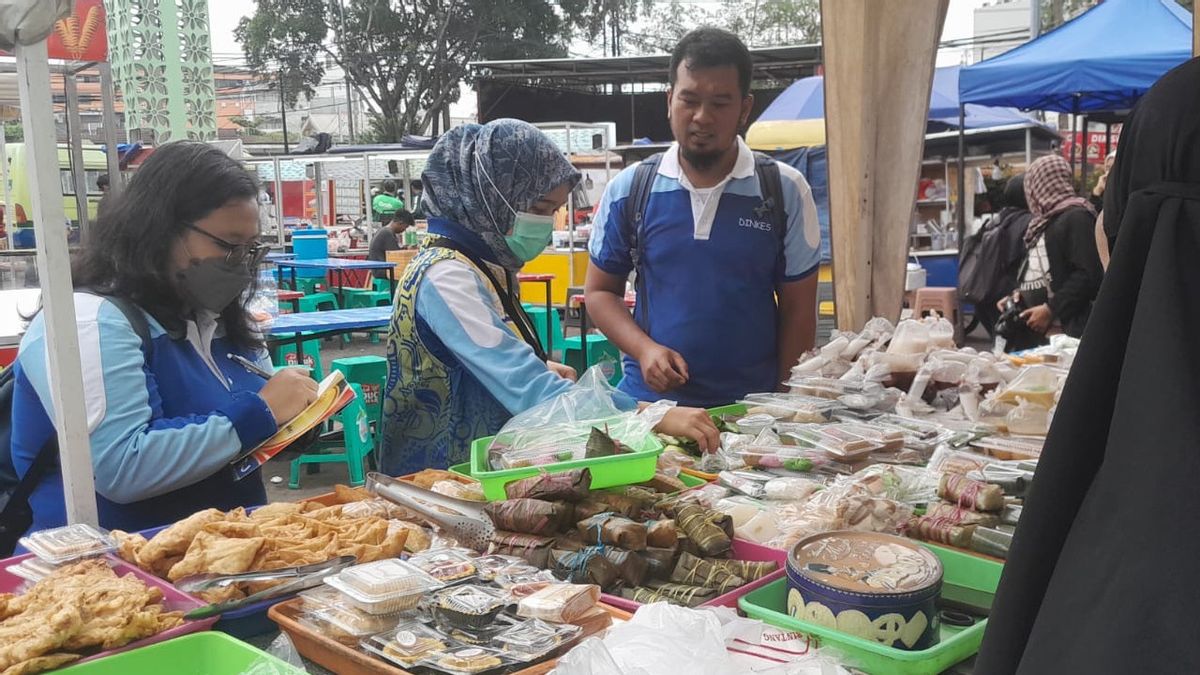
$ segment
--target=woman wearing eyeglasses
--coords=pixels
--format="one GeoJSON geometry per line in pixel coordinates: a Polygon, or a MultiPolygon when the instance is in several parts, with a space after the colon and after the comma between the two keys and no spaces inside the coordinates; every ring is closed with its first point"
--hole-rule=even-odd
{"type": "MultiPolygon", "coordinates": [[[[211,146],[190,141],[161,145],[99,217],[90,244],[74,263],[75,303],[90,443],[101,526],[134,530],[170,523],[209,506],[224,509],[265,503],[265,491],[258,472],[235,481],[228,463],[275,433],[278,423],[292,418],[316,397],[316,383],[301,370],[285,368],[268,381],[235,362],[234,356],[271,367],[262,342],[244,306],[266,248],[258,241],[258,182],[242,165],[211,146]]],[[[14,368],[12,463],[20,476],[49,456],[48,467],[29,500],[36,530],[65,524],[62,483],[53,446],[55,435],[46,357],[47,337],[40,313],[27,327],[14,368]]]]}

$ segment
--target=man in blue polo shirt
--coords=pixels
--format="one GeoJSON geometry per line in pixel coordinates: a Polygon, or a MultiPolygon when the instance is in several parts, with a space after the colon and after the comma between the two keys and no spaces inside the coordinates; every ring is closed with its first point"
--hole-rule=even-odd
{"type": "Polygon", "coordinates": [[[676,47],[670,62],[668,112],[675,141],[660,159],[649,191],[638,189],[636,166],[625,169],[608,185],[596,213],[589,248],[591,259],[586,283],[588,316],[626,354],[621,389],[641,400],[674,399],[682,405],[708,407],[730,403],[751,392],[777,390],[801,355],[814,346],[820,235],[815,205],[807,182],[795,168],[777,162],[780,209],[764,193],[759,176],[769,174],[737,134],[746,125],[753,103],[750,87],[752,66],[750,52],[736,36],[718,29],[702,28],[687,34],[676,47]],[[637,268],[638,305],[632,317],[623,303],[626,279],[637,268]]]}

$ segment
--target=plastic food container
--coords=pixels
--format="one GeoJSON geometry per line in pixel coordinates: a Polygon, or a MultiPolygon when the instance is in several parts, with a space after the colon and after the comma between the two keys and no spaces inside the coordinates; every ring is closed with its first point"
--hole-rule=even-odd
{"type": "Polygon", "coordinates": [[[341,582],[365,595],[374,595],[398,593],[408,593],[428,588],[434,581],[429,574],[416,566],[396,559],[385,559],[348,568],[339,574],[341,582]]]}
{"type": "Polygon", "coordinates": [[[445,652],[449,647],[449,640],[438,632],[416,621],[407,621],[397,626],[392,630],[374,636],[363,641],[361,645],[364,649],[404,668],[412,668],[428,657],[445,652]]]}
{"type": "Polygon", "coordinates": [[[527,618],[558,622],[569,622],[584,614],[597,604],[600,597],[600,589],[594,585],[556,584],[545,588],[521,600],[518,606],[518,616],[527,618]]]}
{"type": "Polygon", "coordinates": [[[872,532],[836,531],[814,535],[801,540],[790,553],[787,564],[787,611],[791,617],[802,617],[890,647],[909,650],[923,650],[933,645],[938,637],[938,603],[944,571],[940,561],[931,551],[911,539],[872,532]]]}
{"type": "Polygon", "coordinates": [[[524,662],[530,661],[543,657],[556,649],[573,641],[583,632],[581,627],[569,624],[551,624],[538,619],[532,619],[516,625],[497,636],[495,641],[505,653],[509,654],[516,660],[524,662]]]}
{"type": "Polygon", "coordinates": [[[504,487],[507,483],[543,473],[559,473],[576,469],[589,468],[591,475],[591,489],[597,489],[641,483],[652,479],[657,469],[657,459],[665,447],[653,434],[648,434],[641,442],[632,445],[633,452],[589,459],[581,459],[513,469],[491,470],[488,461],[488,450],[494,437],[478,439],[472,443],[471,452],[470,474],[481,483],[486,498],[491,502],[507,499],[504,487]]]}
{"type": "Polygon", "coordinates": [[[736,424],[739,430],[743,434],[757,436],[763,431],[772,427],[777,421],[776,417],[769,414],[761,413],[757,413],[748,415],[737,420],[736,424]]]}
{"type": "Polygon", "coordinates": [[[466,647],[462,648],[444,650],[421,661],[423,666],[452,675],[472,675],[493,670],[513,661],[502,652],[495,649],[484,647],[466,647]]]}
{"type": "Polygon", "coordinates": [[[62,527],[39,531],[20,539],[19,544],[33,553],[41,560],[57,565],[84,558],[106,554],[116,550],[116,544],[107,533],[87,524],[80,523],[62,527]]]}
{"type": "Polygon", "coordinates": [[[19,563],[8,568],[7,571],[11,574],[31,582],[35,583],[43,579],[48,576],[60,567],[44,561],[34,556],[29,556],[19,563]]]}
{"type": "MultiPolygon", "coordinates": [[[[398,568],[397,572],[402,573],[405,581],[390,583],[374,573],[362,574],[351,574],[348,581],[347,574],[360,568],[376,565],[376,563],[369,563],[365,565],[352,567],[338,574],[325,579],[324,583],[342,593],[351,606],[373,615],[383,615],[412,610],[418,605],[423,595],[432,590],[443,587],[443,583],[418,569],[398,568]],[[364,587],[371,588],[378,588],[383,590],[363,590],[364,587]]],[[[381,562],[401,562],[399,561],[377,561],[381,562]]]]}
{"type": "Polygon", "coordinates": [[[489,627],[508,603],[505,596],[489,588],[476,585],[464,585],[442,591],[435,596],[431,606],[433,614],[438,621],[456,629],[471,631],[483,629],[489,627]]]}
{"type": "Polygon", "coordinates": [[[524,559],[512,556],[500,555],[489,555],[474,559],[474,561],[480,579],[489,582],[495,581],[498,577],[512,577],[538,573],[540,569],[531,565],[524,559]]]}
{"type": "Polygon", "coordinates": [[[432,549],[409,558],[408,563],[437,580],[446,583],[458,581],[469,578],[475,575],[478,569],[473,557],[470,553],[457,549],[432,549]]]}

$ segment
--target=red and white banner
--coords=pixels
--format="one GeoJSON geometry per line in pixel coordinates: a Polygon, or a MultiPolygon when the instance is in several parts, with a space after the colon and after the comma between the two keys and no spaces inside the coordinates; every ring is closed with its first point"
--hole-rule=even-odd
{"type": "MultiPolygon", "coordinates": [[[[1086,157],[1088,162],[1092,164],[1103,164],[1105,158],[1110,150],[1109,145],[1106,141],[1106,133],[1102,131],[1090,131],[1088,135],[1086,146],[1086,157]]],[[[1062,156],[1070,161],[1073,145],[1077,148],[1075,152],[1076,161],[1079,161],[1081,152],[1080,148],[1083,148],[1083,132],[1073,133],[1062,131],[1060,133],[1063,139],[1061,148],[1062,156]]],[[[1116,150],[1118,143],[1121,125],[1114,125],[1112,129],[1111,142],[1111,149],[1116,150]]]]}

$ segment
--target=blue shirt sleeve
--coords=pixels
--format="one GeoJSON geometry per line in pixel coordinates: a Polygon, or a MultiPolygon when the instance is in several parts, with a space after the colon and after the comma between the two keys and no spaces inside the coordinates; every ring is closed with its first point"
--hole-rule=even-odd
{"type": "Polygon", "coordinates": [[[608,273],[619,276],[626,276],[633,270],[628,233],[630,224],[626,222],[624,215],[625,203],[630,195],[636,164],[623,170],[607,185],[593,218],[592,230],[589,241],[589,254],[592,261],[596,266],[608,273]]]}
{"type": "Polygon", "coordinates": [[[789,165],[778,162],[786,211],[788,220],[784,243],[785,268],[783,282],[791,282],[806,278],[819,269],[821,236],[817,210],[810,186],[802,173],[789,165]]]}
{"type": "Polygon", "coordinates": [[[484,281],[474,269],[459,260],[446,260],[433,265],[422,280],[417,292],[417,312],[442,342],[466,368],[509,412],[515,415],[567,391],[571,385],[569,381],[551,372],[528,344],[515,334],[495,307],[492,294],[484,285],[484,281]]]}
{"type": "MultiPolygon", "coordinates": [[[[76,306],[91,451],[97,493],[116,503],[129,503],[161,495],[203,480],[225,467],[241,451],[256,446],[277,430],[273,415],[261,397],[251,392],[234,393],[220,411],[167,419],[157,404],[151,405],[150,389],[156,386],[153,373],[146,369],[141,340],[118,308],[107,301],[77,293],[76,306]]],[[[46,358],[44,326],[39,317],[31,327],[20,353],[21,367],[53,423],[54,416],[46,358]]]]}

